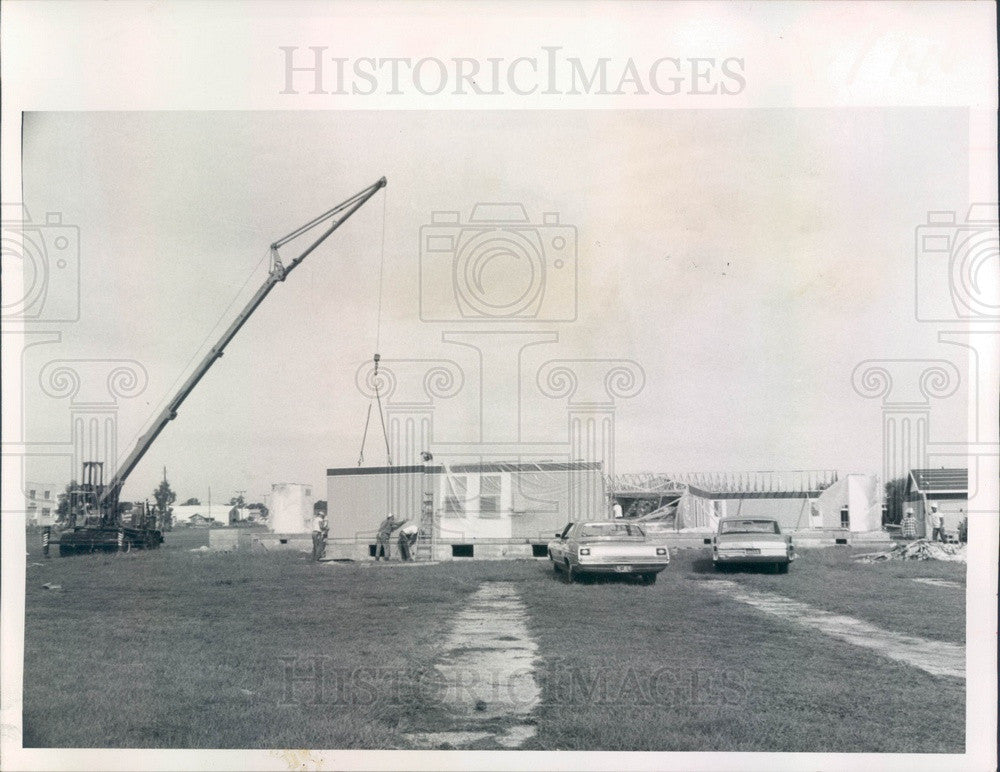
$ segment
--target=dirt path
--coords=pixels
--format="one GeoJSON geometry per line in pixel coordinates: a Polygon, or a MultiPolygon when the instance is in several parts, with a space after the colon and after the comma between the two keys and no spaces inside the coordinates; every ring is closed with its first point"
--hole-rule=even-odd
{"type": "Polygon", "coordinates": [[[875,652],[880,655],[921,669],[935,676],[965,678],[965,647],[956,644],[930,640],[889,631],[855,618],[826,611],[772,593],[750,589],[730,580],[709,580],[704,584],[724,596],[743,602],[771,615],[820,632],[826,635],[875,652]]]}
{"type": "Polygon", "coordinates": [[[943,588],[960,590],[964,591],[965,587],[960,582],[937,578],[913,578],[912,581],[919,583],[943,588]]]}
{"type": "Polygon", "coordinates": [[[445,644],[442,659],[435,667],[442,680],[442,701],[448,710],[451,725],[445,731],[413,733],[407,737],[419,747],[461,746],[490,740],[506,748],[517,748],[535,734],[535,727],[528,718],[542,696],[534,675],[537,647],[527,628],[527,612],[512,582],[486,582],[472,595],[466,607],[457,616],[445,644]]]}

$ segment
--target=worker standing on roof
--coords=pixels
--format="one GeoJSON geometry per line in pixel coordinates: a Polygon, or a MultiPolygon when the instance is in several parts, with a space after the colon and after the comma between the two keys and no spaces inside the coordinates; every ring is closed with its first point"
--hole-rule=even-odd
{"type": "Polygon", "coordinates": [[[408,521],[405,519],[397,521],[394,514],[390,511],[380,525],[377,532],[375,557],[376,563],[380,558],[384,558],[388,561],[390,557],[389,542],[392,533],[404,525],[408,521]]]}

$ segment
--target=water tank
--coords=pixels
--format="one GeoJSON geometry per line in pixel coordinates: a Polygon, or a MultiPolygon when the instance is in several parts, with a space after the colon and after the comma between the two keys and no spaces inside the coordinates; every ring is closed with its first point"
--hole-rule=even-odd
{"type": "Polygon", "coordinates": [[[274,483],[272,488],[268,503],[269,513],[269,526],[271,531],[277,533],[306,533],[311,531],[314,502],[311,485],[295,483],[274,483]]]}

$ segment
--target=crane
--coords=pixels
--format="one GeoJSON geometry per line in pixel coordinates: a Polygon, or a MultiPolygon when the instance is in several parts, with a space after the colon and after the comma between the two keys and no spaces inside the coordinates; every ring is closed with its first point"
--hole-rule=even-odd
{"type": "Polygon", "coordinates": [[[383,176],[378,181],[271,244],[270,249],[271,264],[266,279],[154,420],[105,486],[103,482],[103,462],[84,461],[81,484],[75,492],[71,527],[61,533],[59,541],[60,555],[85,550],[138,547],[155,548],[163,541],[160,531],[146,526],[129,528],[123,527],[118,504],[121,491],[129,476],[170,421],[177,417],[179,408],[212,366],[223,354],[226,347],[278,283],[282,282],[322,243],[373,196],[388,183],[383,176]],[[279,255],[280,248],[321,225],[326,225],[325,230],[286,266],[279,255]],[[80,510],[91,515],[81,527],[75,524],[75,511],[80,510]]]}

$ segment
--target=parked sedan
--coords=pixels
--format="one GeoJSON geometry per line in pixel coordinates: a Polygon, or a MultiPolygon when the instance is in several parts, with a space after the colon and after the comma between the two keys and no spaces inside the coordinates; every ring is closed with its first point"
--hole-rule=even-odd
{"type": "Polygon", "coordinates": [[[717,533],[713,540],[713,562],[717,571],[728,565],[739,564],[771,564],[779,573],[787,573],[790,563],[797,558],[791,536],[782,535],[777,521],[771,518],[753,518],[725,518],[720,520],[717,533]]]}
{"type": "Polygon", "coordinates": [[[665,543],[649,539],[638,524],[604,520],[597,521],[570,523],[548,545],[548,554],[556,572],[562,573],[565,582],[571,583],[576,575],[582,573],[613,573],[635,575],[644,583],[651,584],[655,582],[657,574],[669,565],[669,552],[665,543]]]}

